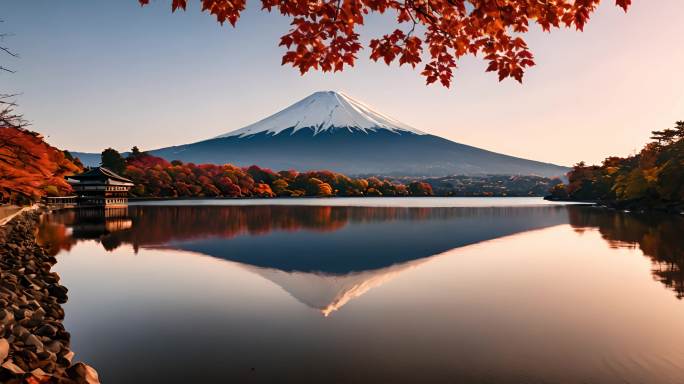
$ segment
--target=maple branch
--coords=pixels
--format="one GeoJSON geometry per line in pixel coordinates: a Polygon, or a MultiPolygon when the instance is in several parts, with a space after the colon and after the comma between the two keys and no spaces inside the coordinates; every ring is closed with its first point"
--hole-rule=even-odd
{"type": "MultiPolygon", "coordinates": [[[[453,38],[454,36],[450,32],[445,30],[439,25],[439,21],[438,17],[432,14],[427,11],[421,7],[416,7],[413,1],[410,1],[410,9],[412,9],[418,14],[422,15],[427,20],[426,24],[428,24],[433,27],[438,31],[444,36],[448,38],[453,38]]],[[[409,14],[415,22],[413,16],[409,11],[409,14]]]]}
{"type": "MultiPolygon", "coordinates": [[[[339,12],[340,12],[341,0],[337,0],[334,17],[332,21],[334,23],[336,23],[338,18],[339,12]]],[[[329,38],[332,40],[336,39],[338,35],[339,29],[335,28],[334,30],[334,34],[329,38]]]]}
{"type": "Polygon", "coordinates": [[[436,16],[433,15],[422,9],[422,7],[417,7],[411,1],[411,9],[415,10],[418,13],[422,15],[427,19],[430,21],[431,25],[436,26],[438,25],[437,21],[436,16]]]}
{"type": "Polygon", "coordinates": [[[338,16],[339,14],[341,2],[341,0],[337,0],[336,8],[335,13],[333,20],[333,21],[337,21],[338,16]]]}
{"type": "MultiPolygon", "coordinates": [[[[371,59],[375,61],[382,58],[388,65],[397,58],[400,65],[407,63],[414,65],[424,60],[419,55],[427,45],[431,57],[429,65],[421,74],[426,77],[428,85],[438,78],[445,87],[451,83],[451,69],[457,67],[455,61],[464,56],[484,53],[489,64],[487,71],[498,71],[500,79],[513,78],[521,82],[524,69],[535,65],[532,54],[521,37],[528,32],[530,24],[537,24],[545,31],[555,28],[574,26],[581,31],[602,0],[261,0],[264,10],[278,9],[281,14],[292,18],[292,29],[282,37],[280,45],[289,49],[283,56],[282,64],[290,64],[303,74],[312,69],[327,71],[340,70],[346,65],[352,66],[360,47],[357,27],[363,24],[364,16],[373,12],[382,14],[389,10],[398,12],[397,21],[406,31],[399,29],[370,40],[371,59]],[[414,36],[424,28],[428,29],[420,36],[414,36]],[[401,23],[412,22],[410,26],[401,23]]],[[[202,10],[215,16],[219,22],[230,21],[233,27],[244,7],[245,0],[199,0],[202,4],[202,10]]],[[[184,9],[188,0],[172,0],[172,10],[184,9]]],[[[612,0],[625,11],[630,7],[632,0],[612,0]]],[[[151,0],[137,0],[143,5],[149,4],[151,0]]]]}
{"type": "MultiPolygon", "coordinates": [[[[407,35],[407,38],[411,36],[414,33],[417,22],[412,12],[408,11],[407,12],[407,13],[411,19],[413,24],[412,23],[412,28],[410,29],[406,35],[407,35]]],[[[412,9],[408,6],[408,1],[405,1],[404,4],[404,8],[408,10],[408,9],[412,9]]]]}

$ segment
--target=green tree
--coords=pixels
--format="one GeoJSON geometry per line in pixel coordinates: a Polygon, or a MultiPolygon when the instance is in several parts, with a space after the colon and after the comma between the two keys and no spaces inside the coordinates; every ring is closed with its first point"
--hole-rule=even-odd
{"type": "Polygon", "coordinates": [[[429,196],[433,195],[433,193],[431,185],[425,182],[420,182],[416,181],[409,184],[408,189],[412,196],[429,196]]]}
{"type": "Polygon", "coordinates": [[[101,154],[101,166],[107,168],[116,173],[122,174],[126,168],[126,164],[125,160],[117,150],[110,148],[106,148],[101,154]]]}
{"type": "Polygon", "coordinates": [[[132,146],[131,152],[129,156],[130,159],[134,159],[138,158],[142,156],[148,155],[146,152],[142,151],[136,146],[134,146],[133,148],[132,146]]]}

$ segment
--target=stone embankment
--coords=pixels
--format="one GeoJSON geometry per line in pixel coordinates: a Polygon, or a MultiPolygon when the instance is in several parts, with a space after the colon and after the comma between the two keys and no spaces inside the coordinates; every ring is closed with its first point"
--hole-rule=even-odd
{"type": "Polygon", "coordinates": [[[59,284],[59,275],[50,270],[57,260],[48,254],[45,249],[36,243],[36,232],[40,219],[40,212],[33,210],[22,213],[0,228],[0,383],[32,383],[88,384],[99,383],[97,372],[91,367],[81,362],[73,363],[74,352],[70,351],[70,335],[63,326],[64,311],[61,305],[67,301],[67,288],[59,284]]]}

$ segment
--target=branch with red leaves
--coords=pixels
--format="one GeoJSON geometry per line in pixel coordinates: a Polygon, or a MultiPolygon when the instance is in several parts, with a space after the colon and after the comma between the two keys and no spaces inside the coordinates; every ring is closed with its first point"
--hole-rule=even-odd
{"type": "MultiPolygon", "coordinates": [[[[531,23],[537,23],[546,32],[552,28],[571,27],[582,30],[601,0],[342,0],[262,0],[262,9],[269,11],[275,10],[292,19],[292,28],[281,38],[280,45],[286,48],[282,63],[296,67],[303,74],[310,70],[341,71],[347,66],[353,66],[362,47],[357,28],[364,24],[365,16],[371,13],[394,12],[399,26],[405,26],[408,31],[398,28],[389,34],[369,40],[370,58],[375,61],[382,60],[388,65],[398,60],[399,65],[409,64],[413,67],[425,61],[422,73],[428,85],[437,81],[449,88],[459,59],[465,55],[482,55],[488,63],[487,71],[496,72],[500,81],[509,77],[521,82],[525,69],[535,65],[532,54],[523,38],[531,23]],[[413,36],[417,25],[422,32],[422,37],[413,36]]],[[[227,21],[234,27],[245,7],[246,0],[200,0],[203,11],[212,14],[221,25],[227,21]]],[[[186,9],[188,0],[172,0],[172,10],[186,9]]],[[[616,5],[627,11],[632,0],[615,0],[616,5]]],[[[150,0],[138,0],[143,5],[149,4],[150,0]]]]}

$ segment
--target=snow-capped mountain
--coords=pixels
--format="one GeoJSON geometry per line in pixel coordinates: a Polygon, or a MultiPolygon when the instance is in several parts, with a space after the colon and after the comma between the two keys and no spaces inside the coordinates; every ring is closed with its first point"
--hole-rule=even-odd
{"type": "MultiPolygon", "coordinates": [[[[170,160],[199,163],[229,163],[240,166],[257,165],[275,170],[295,169],[301,171],[326,169],[352,175],[417,176],[480,175],[486,174],[517,175],[562,176],[569,170],[565,167],[509,156],[458,143],[420,131],[375,110],[361,102],[339,92],[317,92],[274,114],[253,124],[210,139],[190,144],[170,147],[149,151],[153,155],[170,160]]],[[[86,165],[99,162],[99,156],[76,153],[86,165]]]]}
{"type": "Polygon", "coordinates": [[[340,92],[328,91],[316,92],[285,109],[253,124],[217,137],[222,138],[235,136],[244,137],[261,133],[276,135],[288,130],[293,133],[306,128],[313,130],[314,135],[324,132],[339,129],[344,129],[351,132],[356,131],[366,133],[381,130],[387,130],[394,133],[410,133],[423,135],[424,133],[392,118],[375,111],[370,107],[340,92]]]}

